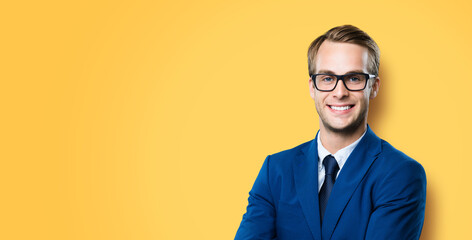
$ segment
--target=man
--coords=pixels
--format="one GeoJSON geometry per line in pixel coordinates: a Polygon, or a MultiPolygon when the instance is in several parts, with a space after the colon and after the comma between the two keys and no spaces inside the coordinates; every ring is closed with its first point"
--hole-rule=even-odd
{"type": "Polygon", "coordinates": [[[378,76],[379,60],[379,50],[377,44],[364,32],[353,26],[347,25],[333,28],[312,42],[308,52],[309,78],[310,95],[314,99],[319,118],[320,128],[315,139],[288,150],[267,157],[250,193],[248,206],[236,235],[235,239],[314,239],[319,240],[336,239],[393,239],[397,240],[412,239],[419,239],[423,223],[426,197],[426,175],[421,165],[376,136],[367,124],[369,101],[377,96],[381,84],[378,76]]]}

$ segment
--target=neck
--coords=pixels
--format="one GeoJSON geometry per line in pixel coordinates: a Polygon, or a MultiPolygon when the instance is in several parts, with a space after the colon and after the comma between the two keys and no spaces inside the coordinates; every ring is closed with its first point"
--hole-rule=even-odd
{"type": "Polygon", "coordinates": [[[359,125],[359,127],[352,131],[333,131],[327,128],[322,124],[320,124],[320,140],[323,145],[330,153],[334,154],[339,150],[351,144],[361,137],[367,128],[367,124],[366,123],[359,125]]]}

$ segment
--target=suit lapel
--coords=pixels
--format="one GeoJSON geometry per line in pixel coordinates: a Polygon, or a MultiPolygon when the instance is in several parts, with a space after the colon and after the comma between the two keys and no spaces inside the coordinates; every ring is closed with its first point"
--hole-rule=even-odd
{"type": "Polygon", "coordinates": [[[293,164],[294,178],[297,195],[303,211],[305,218],[308,223],[314,239],[321,240],[321,228],[319,212],[318,193],[318,163],[317,143],[315,138],[309,145],[307,148],[303,149],[301,154],[298,154],[293,164]]]}
{"type": "Polygon", "coordinates": [[[381,141],[368,126],[367,131],[363,139],[359,143],[347,160],[340,173],[336,181],[330,196],[328,204],[325,211],[322,228],[322,234],[325,239],[330,239],[333,233],[337,223],[343,211],[351,198],[357,187],[362,180],[371,165],[374,161],[381,150],[381,141]]]}

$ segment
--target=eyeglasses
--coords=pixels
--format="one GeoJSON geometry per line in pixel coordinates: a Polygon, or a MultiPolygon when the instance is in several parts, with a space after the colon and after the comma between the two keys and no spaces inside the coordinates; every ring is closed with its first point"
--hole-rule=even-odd
{"type": "Polygon", "coordinates": [[[323,74],[315,74],[310,76],[314,83],[315,87],[317,90],[326,92],[333,91],[336,87],[339,80],[343,82],[345,87],[350,91],[360,91],[365,89],[368,80],[377,76],[375,75],[363,73],[350,73],[345,75],[323,74]]]}

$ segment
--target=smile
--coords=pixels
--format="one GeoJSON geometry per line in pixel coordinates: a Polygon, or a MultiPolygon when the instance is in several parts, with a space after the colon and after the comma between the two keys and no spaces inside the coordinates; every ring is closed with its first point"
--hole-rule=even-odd
{"type": "Polygon", "coordinates": [[[344,111],[349,109],[353,107],[353,105],[341,106],[335,106],[329,105],[330,108],[334,110],[340,111],[344,111]]]}

